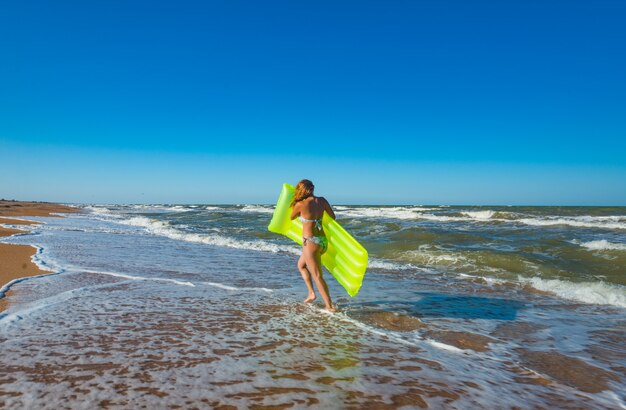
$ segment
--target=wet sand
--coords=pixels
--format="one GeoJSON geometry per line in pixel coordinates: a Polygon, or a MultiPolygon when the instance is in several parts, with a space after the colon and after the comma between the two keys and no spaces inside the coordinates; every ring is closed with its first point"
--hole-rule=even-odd
{"type": "Polygon", "coordinates": [[[55,214],[59,213],[70,213],[81,212],[78,208],[68,206],[59,204],[44,202],[28,202],[16,201],[0,200],[0,217],[15,217],[34,216],[57,217],[62,217],[55,214]]]}
{"type": "MultiPolygon", "coordinates": [[[[32,257],[38,250],[32,246],[0,243],[0,289],[15,279],[45,274],[50,272],[41,269],[32,261],[32,257]]],[[[54,213],[68,213],[79,212],[77,208],[57,204],[41,202],[21,202],[0,200],[0,225],[29,225],[38,224],[38,222],[12,218],[17,217],[21,218],[33,216],[60,217],[54,213]]],[[[28,233],[28,231],[0,226],[0,237],[28,233]]],[[[5,310],[8,302],[4,296],[0,300],[0,311],[5,310]]],[[[7,296],[11,292],[6,292],[7,296]]]]}

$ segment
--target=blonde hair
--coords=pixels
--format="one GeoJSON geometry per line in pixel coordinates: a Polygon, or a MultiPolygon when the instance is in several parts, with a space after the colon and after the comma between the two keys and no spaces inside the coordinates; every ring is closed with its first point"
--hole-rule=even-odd
{"type": "Polygon", "coordinates": [[[313,195],[314,190],[314,186],[312,182],[308,179],[300,180],[296,186],[295,191],[294,198],[291,204],[292,207],[298,202],[307,198],[313,195]]]}

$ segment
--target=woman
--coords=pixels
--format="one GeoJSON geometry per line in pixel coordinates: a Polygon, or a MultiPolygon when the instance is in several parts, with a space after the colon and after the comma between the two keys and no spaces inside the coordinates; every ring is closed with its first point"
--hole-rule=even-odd
{"type": "Polygon", "coordinates": [[[313,278],[324,302],[326,310],[333,312],[337,311],[332,304],[327,285],[322,275],[321,255],[327,250],[328,242],[322,227],[322,218],[325,211],[331,218],[335,219],[335,215],[326,198],[314,196],[314,185],[310,180],[304,179],[297,184],[292,204],[293,210],[291,214],[292,220],[299,216],[303,226],[303,250],[297,265],[308,288],[308,296],[303,302],[310,303],[317,299],[312,284],[313,278]]]}

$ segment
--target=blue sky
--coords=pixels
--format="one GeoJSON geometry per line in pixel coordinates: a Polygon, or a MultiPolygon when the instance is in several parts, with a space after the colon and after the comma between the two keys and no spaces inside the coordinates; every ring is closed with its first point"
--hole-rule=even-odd
{"type": "Polygon", "coordinates": [[[145,2],[3,2],[0,13],[0,197],[71,202],[273,203],[282,183],[312,178],[321,194],[336,203],[626,205],[626,2],[618,1],[585,2],[470,2],[456,1],[262,2],[215,1],[145,2]]]}

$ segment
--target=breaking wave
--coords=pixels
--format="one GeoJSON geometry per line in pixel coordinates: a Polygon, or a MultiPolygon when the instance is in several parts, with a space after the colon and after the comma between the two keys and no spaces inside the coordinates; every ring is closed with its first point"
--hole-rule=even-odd
{"type": "Polygon", "coordinates": [[[285,252],[295,254],[301,253],[298,248],[294,246],[277,245],[267,241],[259,240],[249,241],[236,239],[216,234],[210,234],[187,233],[172,227],[168,222],[156,220],[140,216],[118,221],[121,223],[143,228],[148,232],[152,234],[166,237],[177,240],[240,249],[273,252],[285,252]]]}
{"type": "Polygon", "coordinates": [[[626,244],[622,243],[612,243],[605,240],[595,240],[593,241],[584,242],[580,243],[576,243],[581,246],[590,250],[595,250],[600,251],[605,250],[609,250],[626,251],[626,244]]]}

